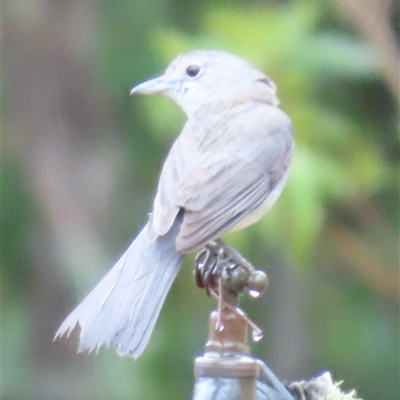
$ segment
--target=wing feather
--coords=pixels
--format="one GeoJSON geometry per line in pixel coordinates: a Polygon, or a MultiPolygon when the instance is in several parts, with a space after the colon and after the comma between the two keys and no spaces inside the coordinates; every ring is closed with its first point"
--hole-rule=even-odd
{"type": "Polygon", "coordinates": [[[227,106],[211,118],[211,111],[206,109],[188,121],[171,150],[162,170],[150,226],[154,236],[166,234],[179,210],[184,212],[182,224],[176,240],[176,249],[182,253],[189,252],[228,231],[260,206],[286,174],[290,161],[293,145],[290,119],[276,107],[253,103],[249,104],[235,105],[232,109],[227,106]]]}
{"type": "MultiPolygon", "coordinates": [[[[188,199],[184,206],[185,212],[182,225],[176,241],[177,249],[184,252],[188,252],[204,244],[227,231],[248,214],[255,210],[265,199],[270,191],[269,184],[269,180],[262,174],[257,172],[249,165],[244,162],[236,160],[236,164],[240,166],[242,172],[240,176],[235,175],[235,184],[228,187],[226,191],[224,189],[226,185],[222,185],[220,188],[208,193],[206,197],[208,201],[205,207],[198,209],[195,199],[188,199]]],[[[219,176],[222,181],[230,176],[219,176]]]]}

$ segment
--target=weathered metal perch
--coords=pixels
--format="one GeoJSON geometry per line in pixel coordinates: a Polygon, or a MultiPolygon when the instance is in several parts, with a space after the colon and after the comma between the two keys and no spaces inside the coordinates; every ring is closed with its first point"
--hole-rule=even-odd
{"type": "Polygon", "coordinates": [[[249,351],[248,340],[248,330],[252,330],[252,340],[257,341],[262,338],[262,330],[252,322],[238,306],[240,295],[246,293],[255,300],[264,292],[268,285],[268,279],[265,273],[256,269],[234,249],[220,240],[216,240],[209,243],[204,250],[197,255],[196,260],[195,276],[197,285],[218,300],[218,309],[211,312],[209,320],[208,340],[205,346],[205,352],[194,360],[195,385],[194,389],[193,400],[328,400],[356,400],[354,391],[348,394],[341,393],[339,385],[333,382],[329,372],[309,381],[294,382],[286,386],[277,378],[264,362],[252,357],[249,351]]]}

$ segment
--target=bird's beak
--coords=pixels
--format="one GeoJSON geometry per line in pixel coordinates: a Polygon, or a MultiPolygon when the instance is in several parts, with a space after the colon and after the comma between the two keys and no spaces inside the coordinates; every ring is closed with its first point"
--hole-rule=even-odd
{"type": "Polygon", "coordinates": [[[130,95],[137,94],[146,94],[159,93],[163,93],[171,89],[172,82],[163,76],[144,82],[132,88],[130,95]]]}

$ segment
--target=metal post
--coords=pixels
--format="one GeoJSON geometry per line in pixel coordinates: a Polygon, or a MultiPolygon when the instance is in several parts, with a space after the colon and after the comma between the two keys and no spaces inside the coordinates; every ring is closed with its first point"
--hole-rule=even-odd
{"type": "Polygon", "coordinates": [[[249,327],[252,331],[253,340],[261,340],[262,332],[246,315],[242,310],[238,308],[239,295],[245,293],[254,298],[258,298],[264,291],[268,284],[268,278],[264,272],[258,271],[235,250],[219,240],[208,243],[206,247],[196,258],[196,268],[195,273],[197,285],[218,299],[218,310],[212,311],[209,320],[208,340],[205,346],[204,354],[196,358],[194,364],[195,386],[192,400],[293,400],[293,398],[275,376],[263,362],[254,358],[249,354],[248,337],[249,327]]]}
{"type": "Polygon", "coordinates": [[[209,334],[208,341],[205,346],[205,352],[202,356],[195,358],[194,369],[194,374],[196,378],[196,384],[193,400],[199,400],[214,399],[217,394],[219,400],[256,400],[257,380],[260,368],[256,360],[249,355],[249,348],[247,344],[247,336],[248,326],[246,322],[236,314],[225,308],[220,318],[218,311],[213,311],[210,316],[209,323],[209,334]],[[223,328],[218,329],[218,323],[223,328]]]}

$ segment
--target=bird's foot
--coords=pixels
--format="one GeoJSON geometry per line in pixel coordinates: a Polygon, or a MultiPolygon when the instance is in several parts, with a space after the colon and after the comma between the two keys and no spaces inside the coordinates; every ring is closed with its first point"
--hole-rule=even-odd
{"type": "Polygon", "coordinates": [[[219,291],[219,286],[222,285],[222,289],[229,292],[233,295],[239,295],[246,292],[251,298],[258,298],[266,289],[268,285],[268,278],[265,272],[255,269],[253,265],[234,249],[219,239],[209,242],[201,252],[196,257],[195,261],[196,265],[195,272],[196,282],[197,286],[206,290],[207,294],[210,294],[210,288],[219,291]]]}

